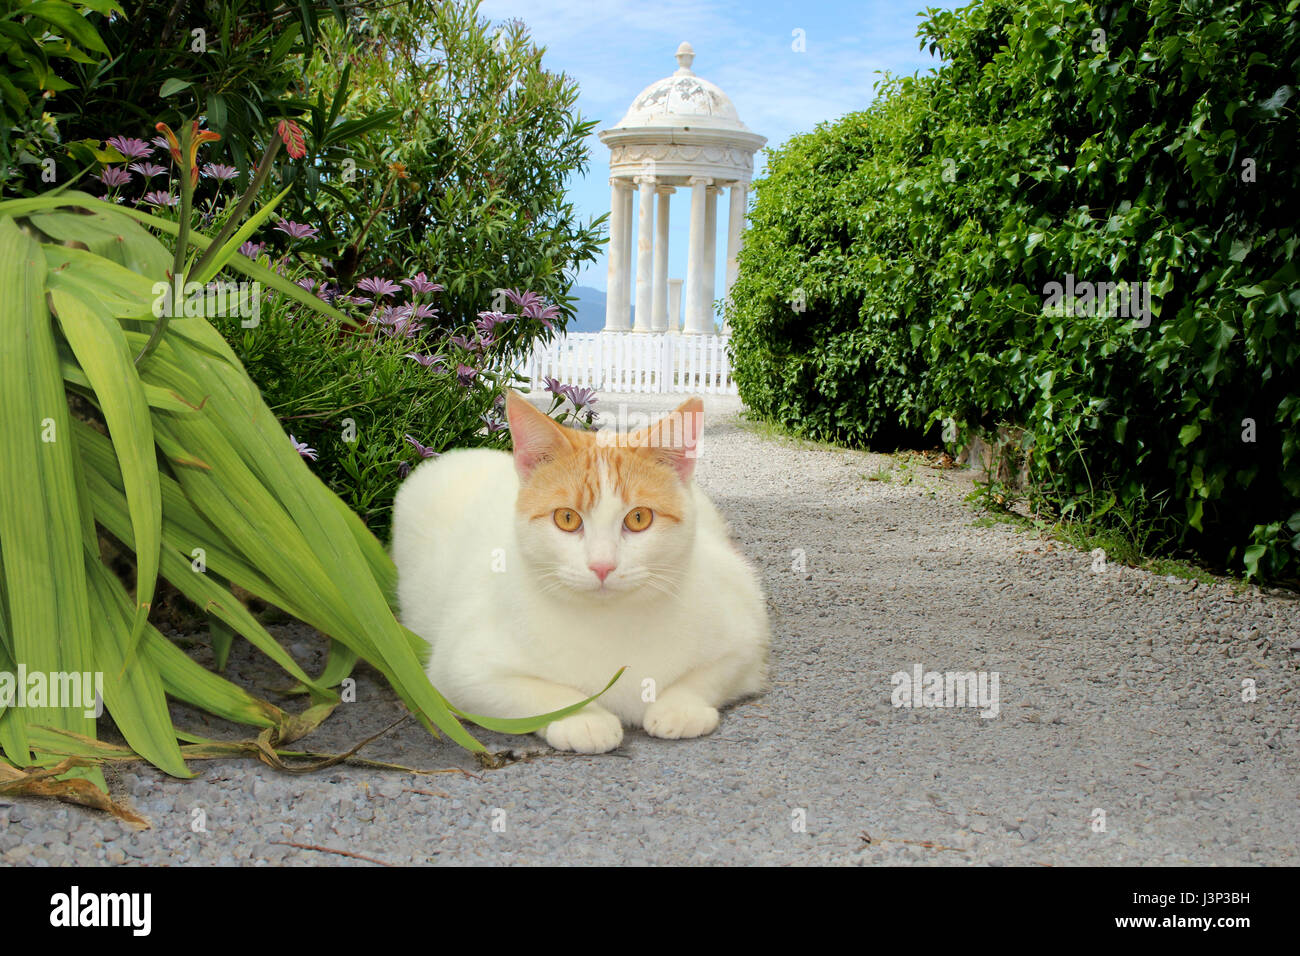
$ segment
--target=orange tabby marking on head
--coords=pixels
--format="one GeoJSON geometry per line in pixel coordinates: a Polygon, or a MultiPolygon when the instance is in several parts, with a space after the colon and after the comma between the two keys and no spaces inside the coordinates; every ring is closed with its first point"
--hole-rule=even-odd
{"type": "Polygon", "coordinates": [[[589,513],[601,495],[602,474],[608,483],[610,493],[618,495],[628,506],[640,505],[653,509],[657,516],[676,522],[681,520],[684,502],[681,484],[670,467],[663,465],[645,450],[596,445],[593,434],[579,434],[579,445],[538,466],[522,486],[518,502],[519,510],[533,518],[549,517],[557,507],[571,507],[582,513],[589,513]]]}

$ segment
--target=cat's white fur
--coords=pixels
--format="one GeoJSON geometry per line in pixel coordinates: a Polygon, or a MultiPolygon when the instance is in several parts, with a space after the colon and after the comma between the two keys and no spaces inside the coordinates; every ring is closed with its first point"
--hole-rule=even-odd
{"type": "Polygon", "coordinates": [[[764,689],[770,625],[756,572],[730,543],[725,521],[687,473],[683,521],[663,520],[636,534],[622,528],[624,515],[640,502],[622,500],[605,473],[600,476],[600,492],[578,535],[562,531],[550,520],[529,520],[515,512],[521,478],[510,453],[482,449],[453,451],[417,467],[400,488],[395,501],[392,555],[398,569],[398,595],[402,622],[432,644],[427,673],[442,695],[464,712],[499,717],[526,717],[558,710],[599,692],[620,667],[628,670],[599,700],[538,732],[555,748],[598,754],[620,745],[624,725],[641,726],[658,738],[689,738],[711,733],[719,723],[718,707],[764,689]],[[617,565],[603,587],[589,564],[610,559],[617,565]]]}

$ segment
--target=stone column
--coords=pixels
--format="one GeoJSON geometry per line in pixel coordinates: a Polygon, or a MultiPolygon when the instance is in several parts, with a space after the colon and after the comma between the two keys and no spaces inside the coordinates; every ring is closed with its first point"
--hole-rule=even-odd
{"type": "Polygon", "coordinates": [[[717,195],[721,191],[720,187],[711,185],[706,188],[705,213],[705,237],[703,284],[702,296],[703,300],[703,309],[697,320],[697,325],[687,331],[714,335],[715,328],[714,305],[716,278],[717,228],[717,195]]]}
{"type": "Polygon", "coordinates": [[[656,332],[668,331],[668,292],[667,285],[670,197],[676,190],[670,186],[659,186],[657,190],[658,198],[658,205],[656,217],[656,230],[653,263],[653,283],[651,317],[652,330],[656,332]]]}
{"type": "Polygon", "coordinates": [[[681,313],[682,293],[684,280],[677,278],[667,280],[668,292],[668,306],[667,327],[669,332],[681,332],[681,313]]]}
{"type": "Polygon", "coordinates": [[[654,248],[654,200],[656,181],[654,176],[636,176],[639,193],[636,272],[636,298],[634,320],[634,331],[643,332],[652,331],[653,254],[654,248]]]}
{"type": "Polygon", "coordinates": [[[689,333],[711,331],[712,320],[709,316],[711,309],[707,296],[711,293],[706,288],[706,278],[713,265],[707,259],[707,192],[712,181],[709,177],[690,177],[688,181],[692,188],[691,216],[688,259],[685,325],[683,331],[689,333]]]}
{"type": "Polygon", "coordinates": [[[628,299],[627,276],[628,270],[625,221],[627,212],[624,196],[630,196],[630,190],[625,180],[611,177],[611,209],[609,239],[607,247],[607,302],[605,331],[626,331],[628,327],[628,299]]]}
{"type": "Polygon", "coordinates": [[[631,329],[632,320],[630,312],[631,298],[633,293],[632,272],[634,261],[633,249],[634,191],[630,180],[625,182],[623,194],[624,219],[623,224],[623,247],[625,251],[623,262],[625,272],[623,282],[624,293],[623,304],[623,329],[631,329]]]}
{"type": "Polygon", "coordinates": [[[747,207],[748,182],[741,180],[731,184],[730,191],[729,220],[725,295],[729,300],[732,288],[738,273],[738,256],[743,244],[742,238],[747,207]]]}

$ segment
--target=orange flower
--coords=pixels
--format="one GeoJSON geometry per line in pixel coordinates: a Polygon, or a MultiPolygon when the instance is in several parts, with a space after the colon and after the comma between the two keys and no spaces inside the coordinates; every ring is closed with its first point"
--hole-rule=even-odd
{"type": "MultiPolygon", "coordinates": [[[[200,130],[198,122],[193,120],[192,126],[188,160],[192,188],[196,185],[199,177],[199,169],[197,163],[197,150],[203,143],[220,141],[221,135],[209,130],[200,130]]],[[[158,122],[155,128],[164,134],[168,142],[171,155],[178,166],[185,167],[182,161],[180,144],[176,136],[166,123],[158,122]]]]}

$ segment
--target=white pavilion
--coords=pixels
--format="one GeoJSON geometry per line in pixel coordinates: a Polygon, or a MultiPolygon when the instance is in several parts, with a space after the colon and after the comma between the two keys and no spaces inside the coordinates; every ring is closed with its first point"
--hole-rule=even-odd
{"type": "Polygon", "coordinates": [[[605,331],[713,333],[716,264],[717,196],[725,188],[730,189],[727,240],[726,295],[735,279],[755,153],[767,139],[749,130],[740,120],[732,101],[715,85],[691,70],[695,54],[690,44],[683,42],[676,51],[677,71],[645,88],[634,100],[625,117],[598,135],[611,151],[611,207],[605,331]],[[681,321],[681,279],[668,279],[668,240],[671,197],[679,186],[691,188],[689,248],[684,326],[681,321]],[[629,322],[632,276],[633,191],[637,193],[634,324],[629,322]]]}

